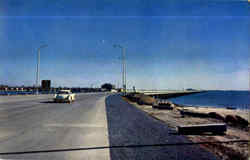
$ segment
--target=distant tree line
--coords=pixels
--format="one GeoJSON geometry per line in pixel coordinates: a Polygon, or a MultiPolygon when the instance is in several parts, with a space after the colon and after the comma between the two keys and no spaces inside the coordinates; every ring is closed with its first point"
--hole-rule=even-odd
{"type": "Polygon", "coordinates": [[[106,83],[102,85],[101,84],[101,88],[107,90],[108,91],[112,91],[110,90],[115,89],[115,85],[114,85],[110,83],[106,83]]]}

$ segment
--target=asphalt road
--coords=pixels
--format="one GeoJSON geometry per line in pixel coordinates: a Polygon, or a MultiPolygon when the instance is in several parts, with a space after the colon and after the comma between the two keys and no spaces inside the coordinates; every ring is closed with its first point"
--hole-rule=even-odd
{"type": "MultiPolygon", "coordinates": [[[[109,145],[105,109],[105,94],[81,94],[76,96],[76,100],[73,104],[63,103],[51,103],[51,99],[52,95],[32,96],[24,96],[23,99],[19,97],[0,97],[0,152],[7,152],[28,151],[39,150],[62,149],[72,149],[82,147],[88,147],[105,146],[109,145]]],[[[109,149],[104,149],[102,150],[91,150],[68,152],[46,153],[33,154],[15,155],[0,155],[0,159],[23,159],[27,160],[36,159],[52,160],[87,159],[109,159],[109,149]]]]}
{"type": "Polygon", "coordinates": [[[122,100],[119,95],[111,95],[103,93],[93,93],[91,94],[78,94],[75,102],[71,104],[57,103],[51,103],[51,95],[14,97],[16,96],[6,97],[0,97],[0,152],[17,152],[43,150],[68,149],[68,152],[54,152],[11,155],[0,155],[0,159],[23,159],[27,160],[32,159],[55,159],[66,160],[73,159],[99,159],[103,160],[108,159],[116,160],[123,159],[170,159],[177,160],[187,159],[189,160],[216,159],[211,153],[205,151],[197,146],[178,146],[156,147],[120,148],[110,148],[88,150],[72,151],[78,148],[83,148],[107,146],[115,146],[138,145],[165,143],[188,142],[185,137],[171,134],[172,131],[163,123],[154,119],[122,100]]]}

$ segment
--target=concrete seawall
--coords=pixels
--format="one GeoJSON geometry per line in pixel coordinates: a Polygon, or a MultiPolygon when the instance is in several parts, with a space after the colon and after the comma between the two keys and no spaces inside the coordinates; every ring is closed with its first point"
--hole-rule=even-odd
{"type": "Polygon", "coordinates": [[[174,92],[158,93],[143,93],[145,94],[155,98],[165,99],[178,97],[187,95],[200,93],[205,92],[207,91],[184,91],[182,92],[174,92]]]}

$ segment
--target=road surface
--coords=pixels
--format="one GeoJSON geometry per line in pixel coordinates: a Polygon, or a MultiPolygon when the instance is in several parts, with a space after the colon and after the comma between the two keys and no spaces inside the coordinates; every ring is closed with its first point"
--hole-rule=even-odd
{"type": "Polygon", "coordinates": [[[68,152],[55,152],[8,155],[0,155],[0,159],[42,159],[46,160],[50,159],[67,160],[72,159],[76,160],[85,159],[99,159],[103,160],[108,159],[116,160],[123,159],[179,159],[177,160],[186,159],[190,160],[195,159],[199,160],[204,159],[216,159],[213,155],[196,146],[149,147],[129,148],[110,148],[75,151],[72,150],[79,148],[84,148],[110,146],[142,145],[149,144],[164,143],[187,142],[186,137],[170,134],[171,130],[164,124],[150,117],[143,112],[123,101],[119,95],[111,95],[104,93],[77,94],[75,102],[71,104],[57,103],[51,103],[51,95],[8,97],[0,97],[0,152],[15,152],[45,150],[53,150],[68,149],[68,152]]]}

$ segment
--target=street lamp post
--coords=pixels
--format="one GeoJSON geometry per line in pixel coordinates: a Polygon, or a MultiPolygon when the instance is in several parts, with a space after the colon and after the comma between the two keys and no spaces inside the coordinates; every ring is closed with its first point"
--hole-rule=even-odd
{"type": "Polygon", "coordinates": [[[39,92],[39,76],[40,72],[39,74],[40,70],[40,49],[47,47],[49,45],[41,45],[38,49],[37,65],[36,78],[36,93],[38,96],[39,92]]]}
{"type": "Polygon", "coordinates": [[[118,44],[119,45],[116,44],[112,46],[115,48],[117,48],[117,47],[121,49],[122,49],[122,83],[123,89],[126,95],[126,70],[125,55],[125,48],[122,46],[118,44]]]}

